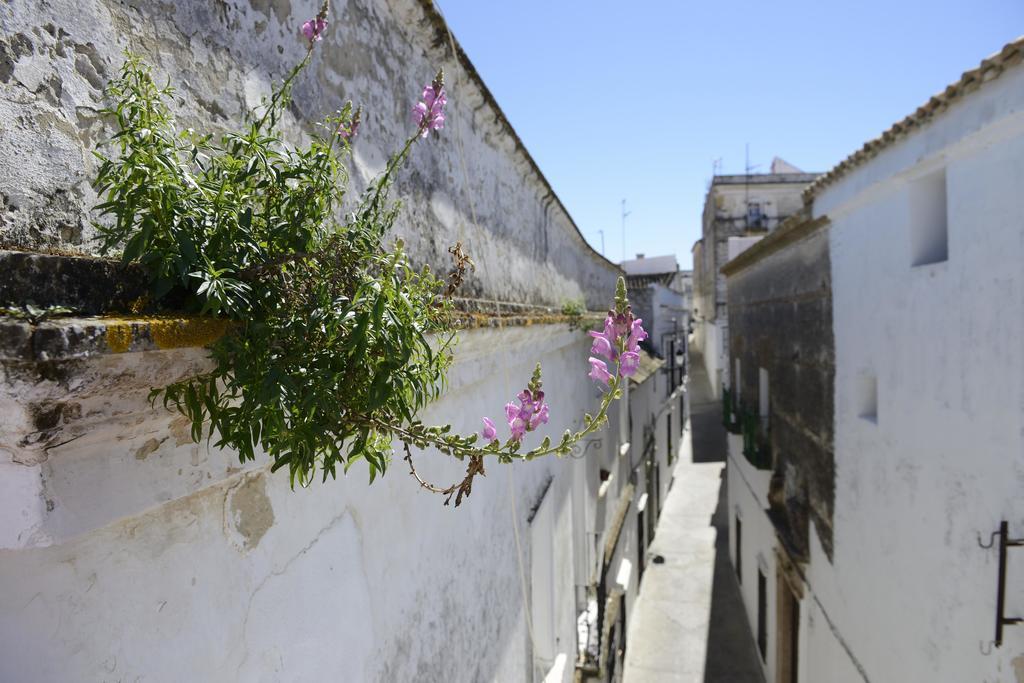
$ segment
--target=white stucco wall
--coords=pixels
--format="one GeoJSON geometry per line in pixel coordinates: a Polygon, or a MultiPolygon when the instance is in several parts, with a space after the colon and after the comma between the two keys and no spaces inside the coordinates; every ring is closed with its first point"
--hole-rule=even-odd
{"type": "Polygon", "coordinates": [[[727,332],[728,327],[726,322],[705,321],[698,322],[698,333],[703,337],[702,352],[703,363],[709,379],[714,397],[720,399],[722,386],[729,386],[729,370],[724,347],[724,336],[727,332]]]}
{"type": "MultiPolygon", "coordinates": [[[[1006,627],[1003,647],[983,655],[994,635],[997,553],[977,545],[1007,519],[1011,536],[1024,537],[1024,355],[1020,341],[1024,336],[1024,193],[1024,69],[1017,66],[959,100],[937,118],[817,193],[813,214],[830,218],[836,361],[834,562],[830,564],[813,538],[808,580],[870,681],[1024,681],[1024,627],[1006,627]],[[914,266],[909,232],[916,215],[911,196],[915,182],[944,168],[949,259],[929,265],[914,266]],[[877,381],[877,419],[862,418],[860,388],[877,381]]],[[[1024,615],[1024,557],[1019,549],[1009,549],[1006,616],[1024,615]]],[[[816,641],[807,650],[823,652],[830,646],[816,641]]]]}
{"type": "MultiPolygon", "coordinates": [[[[77,478],[61,490],[53,511],[131,492],[134,500],[152,503],[48,547],[0,550],[0,681],[111,680],[177,681],[182,680],[524,680],[532,666],[513,526],[513,490],[528,591],[531,556],[529,518],[545,486],[545,505],[553,505],[554,651],[575,652],[574,585],[590,578],[574,576],[575,531],[572,496],[585,495],[584,507],[594,507],[594,482],[573,486],[575,478],[597,478],[588,459],[550,459],[509,466],[488,463],[487,476],[476,480],[472,496],[457,511],[417,488],[398,459],[383,479],[368,487],[364,470],[356,465],[347,478],[291,492],[284,472],[269,474],[264,463],[249,471],[231,473],[232,453],[200,451],[198,468],[206,467],[206,481],[197,491],[165,501],[161,492],[178,478],[193,478],[193,471],[169,472],[159,463],[191,458],[192,444],[167,441],[143,460],[134,461],[135,447],[148,429],[164,429],[160,412],[139,410],[149,417],[119,439],[116,416],[95,427],[96,439],[49,456],[52,473],[67,467],[77,478]],[[126,456],[112,463],[111,452],[126,456]]],[[[596,392],[586,376],[587,339],[561,325],[465,332],[446,396],[429,409],[426,419],[449,421],[463,431],[477,430],[480,413],[497,417],[505,401],[527,380],[534,358],[543,361],[554,435],[596,402],[596,392]]],[[[417,461],[423,476],[442,482],[459,478],[462,464],[425,453],[417,461]]]]}
{"type": "Polygon", "coordinates": [[[742,436],[727,434],[728,456],[726,471],[727,498],[729,502],[728,518],[730,542],[729,554],[734,570],[737,565],[736,546],[736,519],[740,519],[742,527],[740,550],[742,554],[740,590],[752,634],[757,638],[758,600],[758,569],[763,570],[767,583],[767,644],[766,657],[761,660],[768,683],[775,681],[776,613],[776,561],[774,551],[777,542],[773,526],[765,513],[768,506],[768,493],[771,471],[756,469],[742,454],[742,436]]]}

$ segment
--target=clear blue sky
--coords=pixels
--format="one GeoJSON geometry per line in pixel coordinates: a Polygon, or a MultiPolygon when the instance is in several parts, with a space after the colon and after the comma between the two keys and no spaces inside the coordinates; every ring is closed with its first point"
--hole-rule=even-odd
{"type": "Polygon", "coordinates": [[[714,160],[721,157],[723,173],[743,173],[745,142],[750,144],[751,163],[764,172],[776,154],[806,171],[825,171],[1024,31],[1024,0],[803,0],[618,2],[571,0],[438,0],[452,30],[587,239],[600,250],[599,230],[605,230],[605,254],[614,261],[622,260],[620,201],[627,198],[626,254],[676,253],[683,268],[689,268],[691,246],[699,236],[703,198],[714,160]]]}

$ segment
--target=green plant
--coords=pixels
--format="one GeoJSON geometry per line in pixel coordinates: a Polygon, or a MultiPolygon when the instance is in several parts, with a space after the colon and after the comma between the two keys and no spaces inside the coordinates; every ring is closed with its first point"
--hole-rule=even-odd
{"type": "Polygon", "coordinates": [[[584,302],[575,300],[571,300],[564,303],[561,311],[562,315],[568,317],[569,330],[574,331],[583,327],[583,316],[586,311],[584,302]]]}
{"type": "Polygon", "coordinates": [[[153,391],[151,398],[179,410],[190,419],[192,439],[211,438],[215,446],[234,448],[243,462],[264,451],[273,459],[273,469],[287,467],[293,484],[308,485],[318,471],[324,480],[360,460],[368,463],[370,481],[387,470],[394,440],[403,442],[410,470],[423,486],[461,502],[488,455],[502,462],[567,452],[575,442],[602,426],[624,375],[632,372],[639,331],[633,328],[621,278],[611,319],[617,323],[601,351],[616,363],[614,376],[598,359],[608,390],[595,417],[585,416],[583,429],[522,453],[522,434],[547,422],[539,366],[509,424],[513,436],[501,443],[485,419],[485,445],[477,445],[478,435],[453,434],[449,425],[425,426],[416,415],[444,390],[456,332],[452,298],[472,263],[458,243],[450,249],[455,264],[446,279],[412,266],[400,239],[387,248],[384,243],[399,214],[399,204],[388,199],[391,183],[416,142],[443,127],[446,96],[440,71],[414,110],[416,129],[348,215],[339,215],[346,177],[344,162],[362,114],[349,103],[327,118],[306,145],[287,145],[277,130],[296,75],[303,69],[326,24],[327,8],[303,26],[310,48],[258,115],[253,112],[242,131],[216,137],[178,130],[165,102],[173,90],[156,86],[149,68],[130,54],[108,92],[116,104],[106,112],[116,120],[115,155],[97,154],[101,162],[95,184],[103,200],[97,207],[103,219],[96,224],[103,254],[120,250],[123,261],[140,263],[149,275],[155,302],[168,297],[196,314],[228,317],[238,322],[211,347],[214,370],[153,391]],[[436,487],[421,480],[413,465],[411,447],[428,448],[468,461],[466,477],[450,487],[436,487]]]}
{"type": "Polygon", "coordinates": [[[7,316],[18,319],[27,321],[34,325],[42,322],[50,318],[69,315],[73,313],[72,309],[64,306],[56,305],[51,305],[42,307],[38,307],[32,304],[23,304],[19,306],[0,307],[0,315],[7,316]]]}

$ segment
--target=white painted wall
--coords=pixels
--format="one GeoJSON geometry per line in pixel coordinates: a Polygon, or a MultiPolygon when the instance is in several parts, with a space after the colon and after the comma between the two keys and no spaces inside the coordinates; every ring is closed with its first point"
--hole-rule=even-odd
{"type": "Polygon", "coordinates": [[[685,306],[685,299],[683,295],[660,284],[651,284],[649,288],[649,294],[654,312],[654,320],[649,322],[645,319],[645,328],[648,332],[652,346],[667,359],[673,336],[668,336],[674,333],[681,340],[685,334],[688,323],[688,312],[685,306]],[[666,348],[661,348],[664,341],[666,348]]]}
{"type": "MultiPolygon", "coordinates": [[[[835,557],[830,564],[814,537],[808,578],[822,607],[871,681],[1024,681],[1024,627],[1006,627],[1004,645],[987,657],[979,651],[995,636],[996,552],[977,545],[1007,519],[1013,536],[1024,536],[1024,292],[1024,192],[1024,70],[1018,65],[964,97],[932,121],[819,192],[813,214],[830,218],[836,361],[836,440],[835,557]],[[911,230],[921,211],[914,198],[916,182],[945,168],[948,260],[914,267],[911,230]],[[877,420],[864,419],[858,387],[877,381],[877,420]]],[[[1010,549],[1006,615],[1024,616],[1024,551],[1010,549]]],[[[835,649],[816,619],[807,665],[820,672],[835,649]]]]}
{"type": "Polygon", "coordinates": [[[727,333],[727,323],[703,320],[697,323],[695,335],[701,342],[698,347],[702,353],[704,367],[709,379],[714,397],[720,399],[722,386],[729,386],[729,369],[725,354],[723,333],[727,333]]]}
{"type": "Polygon", "coordinates": [[[757,638],[758,580],[758,567],[764,571],[767,582],[767,657],[761,660],[768,683],[774,683],[775,661],[776,568],[775,551],[776,539],[774,529],[765,512],[768,506],[768,493],[771,471],[755,469],[742,454],[742,436],[727,434],[728,456],[726,471],[729,526],[729,556],[735,571],[737,565],[736,546],[736,518],[742,522],[741,544],[742,560],[740,564],[742,575],[740,590],[752,634],[757,638]]]}
{"type": "MultiPolygon", "coordinates": [[[[582,490],[593,508],[592,484],[574,486],[574,479],[589,477],[590,460],[552,458],[513,466],[488,465],[487,476],[476,481],[472,496],[457,511],[419,489],[397,460],[385,478],[369,487],[358,465],[344,478],[305,490],[289,491],[286,473],[268,474],[266,464],[238,472],[230,453],[200,450],[195,468],[169,469],[160,463],[191,462],[193,445],[169,439],[143,460],[134,459],[138,446],[167,428],[161,413],[139,406],[134,426],[126,430],[114,415],[93,425],[93,436],[49,456],[49,472],[75,472],[52,501],[54,508],[87,509],[90,501],[125,497],[137,507],[112,519],[91,516],[91,525],[47,547],[0,550],[0,680],[21,682],[67,680],[523,680],[531,677],[532,659],[524,605],[529,603],[531,554],[529,516],[548,478],[553,478],[545,505],[551,505],[554,652],[575,652],[574,584],[590,578],[575,576],[571,492],[582,490]],[[527,582],[524,604],[513,524],[513,493],[527,582]],[[194,491],[166,497],[180,479],[200,483],[194,491]]],[[[498,418],[502,406],[528,378],[534,359],[543,361],[552,417],[551,434],[556,434],[596,404],[596,392],[586,375],[587,339],[562,324],[464,332],[447,395],[429,409],[426,419],[452,421],[458,430],[475,431],[482,413],[498,418]]],[[[424,477],[443,482],[460,478],[461,463],[427,453],[417,463],[424,477]]],[[[2,471],[35,471],[23,465],[7,463],[2,471]]],[[[5,517],[0,527],[8,529],[14,520],[5,517]]]]}

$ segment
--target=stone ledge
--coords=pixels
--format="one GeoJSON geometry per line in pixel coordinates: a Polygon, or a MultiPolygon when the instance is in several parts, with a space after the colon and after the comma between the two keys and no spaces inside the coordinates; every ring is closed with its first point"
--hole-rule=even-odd
{"type": "MultiPolygon", "coordinates": [[[[184,348],[202,348],[215,341],[231,328],[233,321],[207,317],[163,315],[157,316],[119,317],[108,316],[56,318],[35,324],[11,317],[0,316],[0,362],[45,362],[82,359],[98,355],[184,348]]],[[[573,317],[538,310],[503,315],[478,312],[459,312],[456,322],[459,329],[499,328],[572,323],[573,317]]],[[[599,321],[601,316],[589,313],[577,321],[582,325],[599,321]]]]}
{"type": "Polygon", "coordinates": [[[146,299],[148,284],[145,274],[138,265],[125,265],[113,260],[91,257],[47,254],[4,250],[0,250],[0,306],[30,303],[40,307],[64,306],[81,315],[96,315],[111,311],[127,311],[137,309],[146,299]]]}
{"type": "Polygon", "coordinates": [[[0,362],[20,361],[43,362],[81,359],[102,354],[203,347],[213,342],[225,333],[233,323],[228,320],[212,318],[179,316],[119,317],[73,317],[48,320],[36,324],[9,317],[0,316],[0,362]]]}

